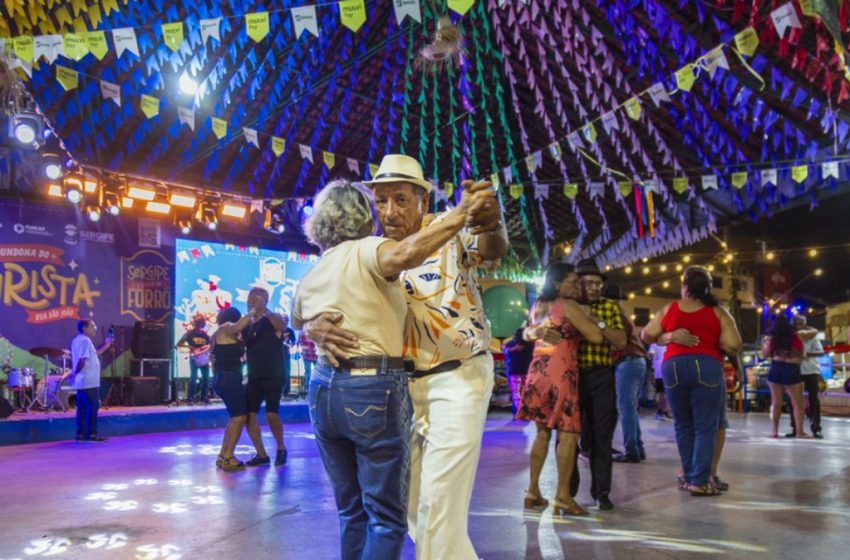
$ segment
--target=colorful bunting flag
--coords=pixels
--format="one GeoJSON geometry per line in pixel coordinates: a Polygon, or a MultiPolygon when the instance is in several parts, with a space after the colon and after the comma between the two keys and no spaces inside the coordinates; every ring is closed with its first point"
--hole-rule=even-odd
{"type": "Polygon", "coordinates": [[[523,186],[520,184],[511,184],[509,187],[509,194],[513,199],[518,200],[523,194],[523,186]]]}
{"type": "Polygon", "coordinates": [[[317,38],[319,34],[315,6],[310,5],[291,9],[291,14],[293,19],[294,31],[296,39],[300,37],[304,30],[306,30],[317,38]]]}
{"type": "Polygon", "coordinates": [[[671,98],[662,84],[659,82],[652,85],[648,90],[649,94],[656,106],[660,106],[661,102],[670,102],[671,98]]]}
{"type": "Polygon", "coordinates": [[[108,47],[104,32],[102,31],[94,31],[86,34],[87,46],[88,50],[99,60],[103,60],[108,52],[108,47]]]}
{"type": "Polygon", "coordinates": [[[446,182],[444,185],[444,193],[446,197],[446,198],[450,198],[453,196],[454,192],[454,184],[451,182],[446,182]]]}
{"type": "Polygon", "coordinates": [[[533,155],[530,155],[526,156],[525,161],[527,168],[530,173],[534,173],[536,169],[536,165],[534,156],[533,155]]]}
{"type": "Polygon", "coordinates": [[[258,131],[255,129],[247,127],[243,127],[243,134],[245,137],[247,143],[253,145],[259,149],[260,147],[258,135],[258,131]]]}
{"type": "Polygon", "coordinates": [[[63,46],[65,54],[68,58],[78,61],[88,54],[89,52],[87,37],[85,35],[74,33],[68,33],[63,36],[63,46]]]}
{"type": "Polygon", "coordinates": [[[632,181],[630,180],[628,181],[622,181],[618,182],[618,190],[621,196],[625,197],[632,193],[633,187],[632,181]]]}
{"type": "Polygon", "coordinates": [[[561,160],[562,153],[562,149],[559,143],[556,142],[549,145],[549,152],[553,160],[557,162],[561,160]]]}
{"type": "Polygon", "coordinates": [[[822,163],[822,175],[824,180],[830,177],[834,177],[835,179],[839,179],[839,171],[837,162],[822,163]]]}
{"type": "Polygon", "coordinates": [[[339,4],[341,23],[355,33],[365,22],[366,17],[365,8],[363,0],[341,0],[339,4]]]}
{"type": "Polygon", "coordinates": [[[742,55],[751,56],[755,53],[759,43],[758,35],[753,27],[748,27],[735,35],[734,39],[737,49],[742,55]]]}
{"type": "Polygon", "coordinates": [[[73,90],[77,88],[79,83],[79,77],[77,72],[69,68],[57,64],[56,69],[56,78],[65,91],[73,90]]]}
{"type": "Polygon", "coordinates": [[[252,13],[245,16],[246,31],[247,35],[257,43],[263,40],[269,33],[269,13],[264,11],[262,12],[252,13]]]}
{"type": "Polygon", "coordinates": [[[578,192],[578,183],[568,183],[564,185],[563,191],[565,196],[570,199],[574,199],[578,192]]]}
{"type": "Polygon", "coordinates": [[[400,24],[404,21],[405,17],[410,17],[421,24],[421,10],[419,0],[393,0],[393,4],[396,21],[400,24]]]}
{"type": "Polygon", "coordinates": [[[370,163],[368,164],[370,173],[370,177],[374,178],[377,173],[379,166],[378,164],[370,163]]]}
{"type": "Polygon", "coordinates": [[[299,148],[299,152],[302,158],[308,160],[312,163],[314,163],[313,157],[313,153],[311,147],[302,144],[298,144],[299,148]]]}
{"type": "Polygon", "coordinates": [[[220,28],[221,18],[202,19],[200,22],[200,27],[202,44],[206,45],[208,39],[212,38],[220,42],[220,28]]]}
{"type": "Polygon", "coordinates": [[[119,107],[121,107],[121,93],[120,86],[116,84],[103,80],[101,80],[100,82],[102,97],[108,99],[112,99],[115,104],[119,107]]]}
{"type": "Polygon", "coordinates": [[[490,177],[490,181],[493,186],[498,187],[500,186],[500,177],[498,173],[492,173],[490,177]]]}
{"type": "Polygon", "coordinates": [[[351,158],[347,158],[347,166],[350,172],[360,175],[359,164],[358,160],[351,158]]]}
{"type": "Polygon", "coordinates": [[[115,44],[116,52],[116,56],[120,57],[125,50],[130,52],[138,57],[140,56],[136,34],[134,28],[128,27],[113,30],[113,40],[115,44]]]}
{"type": "Polygon", "coordinates": [[[731,174],[731,183],[735,188],[740,190],[746,184],[748,176],[748,172],[736,172],[731,174]]]}
{"type": "Polygon", "coordinates": [[[792,178],[797,184],[801,183],[807,179],[808,175],[808,165],[802,165],[798,166],[791,167],[791,172],[792,178]]]}
{"type": "Polygon", "coordinates": [[[761,171],[761,186],[763,187],[767,184],[772,184],[773,186],[777,186],[777,169],[765,169],[761,171]]]}
{"type": "Polygon", "coordinates": [[[150,119],[159,114],[160,100],[155,97],[143,94],[141,94],[140,108],[143,114],[149,119],[150,119]]]}
{"type": "Polygon", "coordinates": [[[15,54],[20,60],[27,63],[31,63],[34,59],[34,41],[32,36],[22,35],[12,39],[12,43],[15,54]]]}
{"type": "Polygon", "coordinates": [[[283,138],[272,136],[271,146],[272,150],[276,157],[280,157],[283,153],[285,149],[285,141],[283,138]]]}
{"type": "Polygon", "coordinates": [[[323,151],[323,161],[325,165],[328,169],[333,169],[335,162],[335,156],[332,152],[323,151]]]}
{"type": "Polygon", "coordinates": [[[171,23],[162,24],[161,29],[162,27],[163,40],[167,47],[174,52],[177,52],[180,48],[184,39],[184,32],[183,21],[171,23]]]}
{"type": "Polygon", "coordinates": [[[550,191],[550,185],[545,185],[535,184],[535,200],[548,200],[549,195],[550,191]]]}
{"type": "Polygon", "coordinates": [[[215,117],[210,117],[212,125],[212,130],[215,136],[220,140],[226,137],[227,133],[227,121],[223,119],[215,117]]]}
{"type": "Polygon", "coordinates": [[[691,90],[695,81],[694,65],[689,63],[680,69],[675,73],[676,82],[679,89],[688,92],[691,90]]]}
{"type": "Polygon", "coordinates": [[[503,170],[503,175],[505,179],[506,184],[510,184],[511,183],[513,178],[511,166],[506,166],[503,170]]]}
{"type": "Polygon", "coordinates": [[[466,14],[469,9],[475,4],[475,0],[448,0],[447,4],[450,9],[462,16],[466,14]]]}
{"type": "Polygon", "coordinates": [[[625,109],[627,114],[631,119],[636,121],[640,119],[641,113],[641,105],[637,97],[633,97],[625,103],[625,109]]]}
{"type": "Polygon", "coordinates": [[[801,24],[799,20],[795,9],[792,2],[789,2],[771,12],[771,19],[773,22],[777,33],[781,40],[784,36],[787,28],[801,28],[801,24]]]}
{"type": "Polygon", "coordinates": [[[65,56],[64,47],[63,35],[57,34],[34,37],[34,46],[33,59],[37,60],[43,57],[50,64],[54,63],[59,55],[65,56]]]}
{"type": "Polygon", "coordinates": [[[593,123],[589,123],[582,128],[582,133],[585,139],[591,144],[595,142],[597,137],[597,133],[593,123]]]}
{"type": "Polygon", "coordinates": [[[688,179],[684,177],[677,177],[673,179],[673,189],[676,193],[681,194],[687,190],[688,186],[688,179]]]}
{"type": "Polygon", "coordinates": [[[604,196],[604,191],[605,183],[600,181],[591,181],[589,184],[589,195],[591,199],[604,196]]]}
{"type": "Polygon", "coordinates": [[[178,107],[178,117],[180,124],[186,124],[193,132],[195,129],[195,110],[183,107],[178,107]]]}
{"type": "Polygon", "coordinates": [[[618,121],[617,121],[615,113],[613,111],[603,115],[601,118],[602,125],[606,132],[610,137],[611,131],[619,129],[618,121]]]}
{"type": "Polygon", "coordinates": [[[702,186],[703,190],[717,190],[718,186],[717,175],[706,175],[702,177],[702,186]]]}
{"type": "Polygon", "coordinates": [[[723,46],[721,45],[711,50],[701,59],[711,78],[713,78],[718,68],[729,69],[729,64],[723,51],[723,46]]]}

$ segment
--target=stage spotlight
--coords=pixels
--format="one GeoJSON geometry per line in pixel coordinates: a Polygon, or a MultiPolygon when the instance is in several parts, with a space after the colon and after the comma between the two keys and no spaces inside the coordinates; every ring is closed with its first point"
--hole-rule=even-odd
{"type": "MultiPolygon", "coordinates": [[[[302,209],[302,212],[305,217],[311,216],[313,212],[313,208],[312,201],[305,203],[302,209]]],[[[569,245],[565,245],[565,254],[569,254],[570,251],[567,249],[571,249],[569,245]]]]}
{"type": "Polygon", "coordinates": [[[263,226],[266,231],[277,234],[283,234],[286,230],[283,212],[280,207],[274,208],[266,207],[263,226]]]}
{"type": "Polygon", "coordinates": [[[194,208],[197,198],[194,194],[187,192],[172,191],[170,195],[169,202],[172,206],[187,208],[194,208]]]}
{"type": "Polygon", "coordinates": [[[98,222],[101,217],[101,209],[94,205],[88,205],[86,208],[86,214],[89,220],[93,222],[98,222]]]}
{"type": "Polygon", "coordinates": [[[191,220],[178,220],[178,226],[180,231],[183,235],[187,235],[191,234],[192,230],[192,225],[191,220]]]}
{"type": "Polygon", "coordinates": [[[205,202],[198,207],[196,214],[196,221],[204,225],[208,230],[213,231],[217,230],[218,216],[215,203],[205,202]]]}
{"type": "Polygon", "coordinates": [[[170,213],[171,209],[171,205],[163,200],[153,200],[147,202],[145,209],[149,212],[160,214],[166,214],[170,213]]]}
{"type": "Polygon", "coordinates": [[[198,83],[189,76],[187,72],[185,72],[179,77],[178,84],[181,92],[187,95],[196,95],[198,92],[198,83]]]}
{"type": "Polygon", "coordinates": [[[52,153],[44,153],[42,156],[43,171],[46,178],[54,181],[59,179],[64,175],[65,169],[63,165],[62,159],[59,155],[52,153]]]}
{"type": "Polygon", "coordinates": [[[224,202],[219,213],[223,216],[233,218],[240,219],[244,218],[247,212],[247,207],[243,205],[238,204],[229,202],[224,202]]]}
{"type": "Polygon", "coordinates": [[[65,193],[68,200],[73,204],[78,204],[82,200],[83,194],[83,184],[81,180],[77,178],[67,178],[64,182],[65,186],[65,193]]]}
{"type": "Polygon", "coordinates": [[[129,185],[127,192],[127,196],[133,199],[148,201],[152,201],[156,196],[156,190],[152,187],[137,185],[129,185]]]}
{"type": "Polygon", "coordinates": [[[61,185],[54,183],[48,184],[47,192],[48,196],[57,197],[64,197],[64,190],[61,185]]]}
{"type": "Polygon", "coordinates": [[[15,114],[9,117],[8,124],[8,134],[11,139],[15,140],[20,147],[36,149],[44,136],[45,123],[43,117],[34,112],[24,111],[15,114]]]}
{"type": "Polygon", "coordinates": [[[104,199],[104,207],[109,214],[113,216],[118,216],[121,211],[120,198],[118,194],[114,192],[105,192],[103,197],[104,199]]]}

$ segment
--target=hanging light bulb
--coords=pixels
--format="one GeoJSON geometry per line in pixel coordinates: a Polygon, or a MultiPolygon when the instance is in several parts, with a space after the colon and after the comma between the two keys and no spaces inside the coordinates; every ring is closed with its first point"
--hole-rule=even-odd
{"type": "Polygon", "coordinates": [[[808,253],[809,257],[813,258],[817,256],[818,254],[818,250],[814,248],[811,248],[808,253]]]}
{"type": "Polygon", "coordinates": [[[627,275],[632,273],[632,267],[630,266],[626,266],[624,270],[625,274],[627,274],[627,275]]]}

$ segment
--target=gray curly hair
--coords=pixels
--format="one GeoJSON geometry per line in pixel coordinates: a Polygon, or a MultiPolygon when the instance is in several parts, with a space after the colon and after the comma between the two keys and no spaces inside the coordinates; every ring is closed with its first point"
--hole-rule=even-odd
{"type": "Polygon", "coordinates": [[[324,251],[345,241],[364,238],[374,233],[376,224],[371,192],[359,184],[343,180],[335,180],[326,185],[314,199],[313,212],[306,221],[304,230],[309,241],[324,251]]]}

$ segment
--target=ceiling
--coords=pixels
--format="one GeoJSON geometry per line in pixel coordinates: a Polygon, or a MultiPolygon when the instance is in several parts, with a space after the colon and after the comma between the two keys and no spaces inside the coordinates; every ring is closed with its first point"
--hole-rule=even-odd
{"type": "MultiPolygon", "coordinates": [[[[538,267],[558,243],[570,242],[574,257],[591,255],[615,266],[683,248],[730,224],[756,219],[746,235],[780,236],[767,219],[802,200],[807,204],[848,190],[846,164],[841,162],[839,180],[822,180],[816,167],[800,185],[790,179],[790,165],[836,157],[847,149],[850,87],[832,50],[832,38],[824,24],[797,11],[802,26],[779,39],[769,14],[784,3],[771,0],[595,0],[477,0],[463,17],[451,15],[466,41],[463,65],[430,73],[417,68],[417,52],[432,40],[439,16],[450,13],[442,0],[422,0],[422,21],[396,22],[391,0],[366,0],[366,23],[355,33],[340,24],[338,6],[327,2],[317,5],[319,36],[294,36],[290,9],[304,3],[284,0],[267,9],[262,2],[147,0],[119,3],[115,0],[34,0],[26,5],[8,1],[0,4],[0,35],[45,34],[87,29],[136,28],[141,56],[116,55],[113,46],[101,61],[90,54],[78,61],[59,56],[57,64],[80,72],[79,88],[66,92],[55,80],[55,65],[39,64],[28,86],[71,153],[82,165],[264,198],[308,197],[335,176],[360,177],[387,152],[405,152],[421,160],[427,175],[443,183],[498,173],[517,267],[538,267]],[[660,81],[668,92],[676,90],[675,71],[721,44],[727,44],[749,24],[757,30],[760,45],[752,58],[724,49],[729,68],[700,74],[690,92],[678,91],[659,103],[642,94],[640,118],[633,120],[617,107],[660,81]],[[650,236],[633,193],[622,197],[617,186],[622,180],[661,181],[652,197],[654,236],[650,236]],[[258,43],[246,36],[243,14],[269,9],[270,33],[258,43]],[[161,23],[184,21],[185,39],[177,53],[163,45],[161,23]],[[566,137],[615,108],[614,121],[595,121],[596,141],[580,141],[584,155],[566,137]],[[222,16],[221,41],[200,39],[199,20],[222,16]],[[202,84],[203,96],[180,94],[178,82],[184,72],[202,84]],[[122,106],[102,97],[99,79],[121,85],[122,106]],[[149,119],[138,109],[141,94],[160,99],[159,115],[149,119]],[[227,120],[229,133],[221,140],[212,133],[210,116],[227,120]],[[178,107],[196,109],[195,131],[179,121],[178,107]],[[739,190],[730,183],[731,171],[748,171],[749,181],[739,190]],[[763,170],[778,168],[778,186],[760,184],[763,170]],[[286,140],[285,152],[278,158],[269,146],[272,135],[286,140]],[[688,177],[687,190],[678,195],[671,187],[673,177],[688,177]],[[242,127],[257,129],[260,148],[247,143],[242,127]],[[718,189],[702,190],[702,175],[717,175],[718,189]],[[579,185],[574,200],[563,195],[565,182],[579,185]],[[333,167],[322,164],[323,150],[336,155],[333,167]],[[298,144],[312,148],[313,163],[300,154],[298,144]],[[605,191],[591,197],[590,184],[601,183],[605,191]],[[357,160],[358,174],[350,169],[347,159],[357,160]],[[526,158],[540,157],[531,172],[526,158]],[[509,184],[523,185],[511,197],[509,184]]],[[[806,207],[799,207],[795,221],[811,219],[806,207]]]]}

